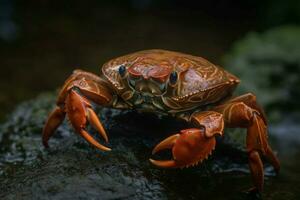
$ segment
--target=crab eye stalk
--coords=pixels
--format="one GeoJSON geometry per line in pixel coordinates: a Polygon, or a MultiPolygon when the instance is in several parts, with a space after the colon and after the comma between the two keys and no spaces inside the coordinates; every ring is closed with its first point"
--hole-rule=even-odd
{"type": "Polygon", "coordinates": [[[178,75],[176,71],[172,71],[174,72],[171,72],[169,79],[171,85],[175,85],[178,79],[178,75]]]}
{"type": "Polygon", "coordinates": [[[121,77],[124,77],[126,73],[126,67],[123,65],[121,65],[118,70],[119,73],[121,77]]]}

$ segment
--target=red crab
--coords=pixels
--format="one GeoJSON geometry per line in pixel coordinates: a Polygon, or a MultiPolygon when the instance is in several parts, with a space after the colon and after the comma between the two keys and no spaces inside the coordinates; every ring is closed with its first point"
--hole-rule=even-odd
{"type": "Polygon", "coordinates": [[[247,129],[246,147],[249,159],[249,165],[254,185],[253,189],[260,192],[263,190],[264,172],[261,156],[266,157],[278,173],[280,166],[279,162],[268,143],[267,136],[267,122],[263,109],[256,103],[256,96],[250,93],[235,97],[231,97],[233,91],[240,82],[238,78],[219,67],[200,57],[164,50],[145,50],[113,59],[102,66],[100,76],[84,71],[77,70],[67,79],[58,96],[57,105],[49,117],[43,131],[43,143],[47,148],[49,139],[67,115],[75,131],[94,147],[104,151],[110,151],[111,149],[99,143],[85,130],[88,122],[100,133],[107,143],[108,137],[99,119],[93,110],[90,101],[102,106],[123,109],[134,109],[147,112],[155,112],[170,115],[192,123],[194,128],[186,129],[165,139],[153,149],[153,154],[164,149],[172,149],[173,159],[164,161],[149,159],[154,165],[165,168],[186,167],[200,163],[212,153],[216,144],[215,135],[223,135],[224,127],[239,127],[247,129]]]}

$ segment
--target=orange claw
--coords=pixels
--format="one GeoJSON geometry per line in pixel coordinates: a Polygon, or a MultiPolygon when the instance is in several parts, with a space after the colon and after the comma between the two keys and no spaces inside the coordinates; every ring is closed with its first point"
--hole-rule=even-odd
{"type": "Polygon", "coordinates": [[[104,151],[110,151],[111,149],[102,145],[96,141],[93,137],[91,137],[89,133],[84,130],[80,130],[82,131],[80,133],[82,137],[92,145],[97,148],[104,151]]]}
{"type": "Polygon", "coordinates": [[[107,147],[106,147],[95,140],[85,129],[87,121],[88,120],[99,132],[106,142],[108,141],[108,138],[100,121],[94,112],[91,108],[91,106],[88,100],[73,90],[71,90],[68,95],[66,99],[65,106],[66,104],[66,112],[71,123],[75,130],[88,142],[95,147],[101,150],[106,151],[110,151],[111,149],[107,147]]]}
{"type": "Polygon", "coordinates": [[[159,167],[168,168],[178,168],[186,167],[197,164],[207,158],[215,148],[216,142],[214,137],[206,137],[204,129],[190,128],[192,129],[181,130],[181,133],[173,135],[167,138],[161,142],[154,148],[152,153],[154,154],[159,151],[165,149],[172,149],[172,152],[174,160],[168,160],[162,161],[151,159],[150,160],[151,163],[159,167]]]}
{"type": "Polygon", "coordinates": [[[88,117],[87,115],[89,121],[93,127],[97,130],[107,143],[108,141],[108,137],[104,128],[102,124],[96,114],[91,108],[87,108],[88,113],[88,117]]]}

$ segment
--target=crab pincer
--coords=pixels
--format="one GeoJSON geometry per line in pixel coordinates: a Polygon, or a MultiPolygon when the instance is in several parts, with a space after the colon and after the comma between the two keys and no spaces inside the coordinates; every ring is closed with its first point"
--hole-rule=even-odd
{"type": "Polygon", "coordinates": [[[66,100],[66,111],[69,119],[75,130],[88,142],[92,145],[99,149],[104,151],[108,151],[112,149],[109,148],[104,146],[99,143],[92,137],[90,135],[85,129],[86,124],[88,119],[92,126],[96,128],[105,141],[108,142],[108,138],[106,133],[100,121],[97,116],[94,112],[91,107],[91,105],[87,99],[80,95],[75,91],[71,90],[66,100]]]}
{"type": "Polygon", "coordinates": [[[215,148],[216,142],[215,137],[207,137],[205,134],[205,129],[191,128],[189,129],[181,130],[180,133],[172,135],[161,142],[153,149],[152,154],[154,154],[162,150],[167,149],[172,149],[173,160],[158,160],[150,159],[151,163],[159,167],[166,168],[180,168],[192,166],[200,163],[210,155],[215,148]]]}
{"type": "Polygon", "coordinates": [[[71,124],[77,133],[78,133],[88,142],[95,147],[103,151],[110,151],[111,149],[101,144],[97,141],[85,130],[87,122],[88,122],[98,131],[100,135],[104,138],[105,142],[108,142],[108,138],[103,126],[100,121],[95,112],[94,112],[90,103],[87,99],[79,94],[74,90],[70,90],[65,100],[65,107],[64,112],[61,108],[56,108],[55,111],[50,114],[43,132],[43,142],[45,147],[48,147],[48,141],[50,137],[51,137],[55,130],[60,124],[63,120],[66,113],[71,124]]]}

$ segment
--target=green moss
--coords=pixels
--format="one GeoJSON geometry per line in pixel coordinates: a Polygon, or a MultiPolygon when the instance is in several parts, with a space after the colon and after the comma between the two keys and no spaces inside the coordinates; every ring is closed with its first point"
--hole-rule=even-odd
{"type": "Polygon", "coordinates": [[[300,82],[300,27],[294,26],[282,26],[263,33],[250,33],[242,39],[234,44],[232,49],[224,58],[225,67],[230,71],[238,76],[242,81],[238,89],[238,93],[254,92],[257,96],[258,100],[270,114],[272,120],[279,119],[281,114],[285,112],[298,112],[300,109],[300,92],[299,88],[300,82]]]}

